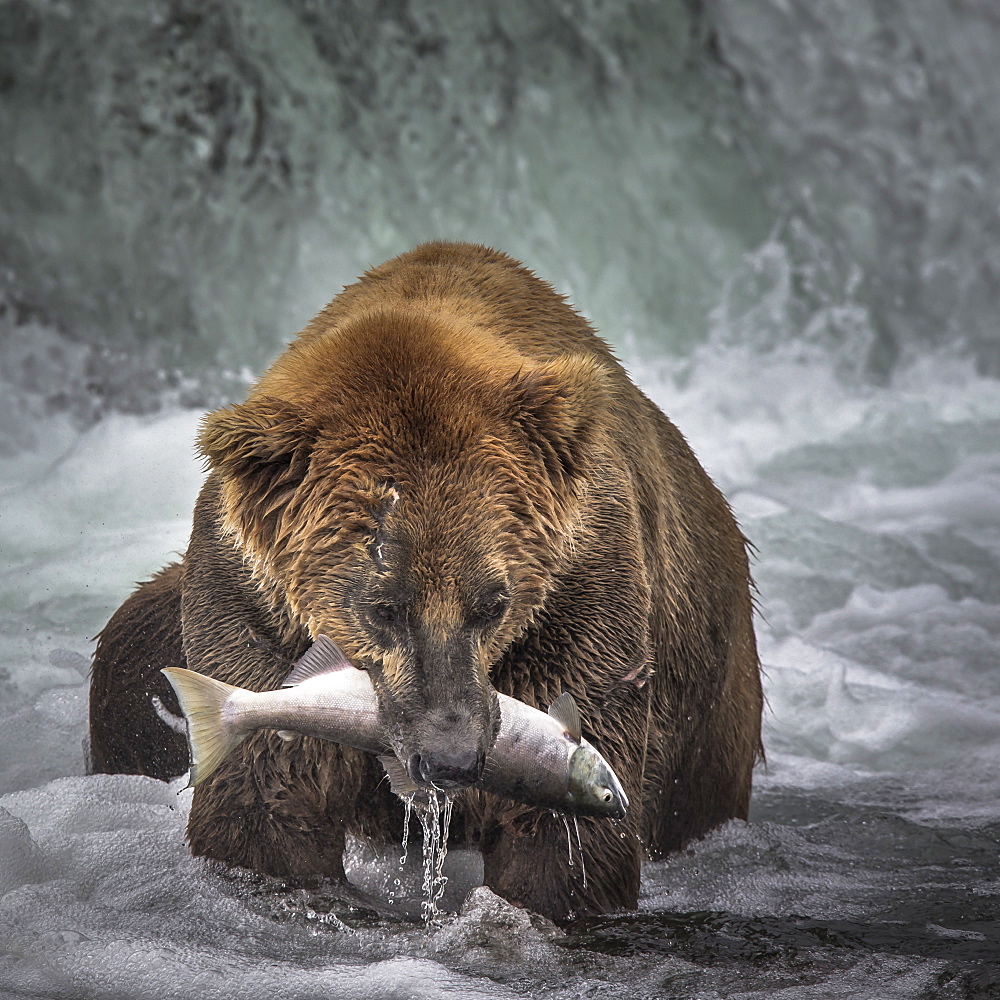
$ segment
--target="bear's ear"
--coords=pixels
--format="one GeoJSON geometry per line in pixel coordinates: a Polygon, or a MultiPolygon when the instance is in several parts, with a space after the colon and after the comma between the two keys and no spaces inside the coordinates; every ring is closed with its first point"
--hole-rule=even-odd
{"type": "Polygon", "coordinates": [[[213,412],[204,419],[198,441],[199,449],[208,461],[209,466],[222,475],[224,520],[230,529],[239,531],[246,544],[256,544],[265,549],[274,544],[279,534],[284,509],[307,472],[318,429],[300,408],[283,400],[271,397],[263,397],[213,412]]]}
{"type": "Polygon", "coordinates": [[[207,415],[203,420],[198,439],[198,449],[208,461],[209,466],[229,478],[254,467],[266,465],[287,466],[304,452],[310,452],[316,436],[316,428],[310,425],[301,409],[293,404],[275,397],[263,397],[221,409],[207,415]]]}
{"type": "Polygon", "coordinates": [[[522,427],[532,445],[539,453],[550,476],[572,478],[581,475],[589,464],[599,432],[609,422],[613,389],[609,370],[593,355],[568,355],[543,364],[523,369],[512,380],[509,398],[514,407],[513,420],[522,427]]]}

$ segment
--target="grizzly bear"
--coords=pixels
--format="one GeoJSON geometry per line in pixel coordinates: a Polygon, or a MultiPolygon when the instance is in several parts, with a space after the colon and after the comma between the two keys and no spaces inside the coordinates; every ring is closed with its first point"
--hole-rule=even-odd
{"type": "MultiPolygon", "coordinates": [[[[159,668],[181,665],[256,691],[277,688],[311,641],[328,634],[372,677],[386,735],[413,780],[453,789],[464,832],[482,851],[485,883],[506,899],[558,920],[637,905],[641,859],[676,850],[730,817],[745,817],[760,744],[761,692],[746,545],[727,504],[675,427],[632,382],[606,345],[562,296],[512,258],[481,246],[438,242],[423,245],[366,273],[337,296],[297,337],[240,403],[207,415],[198,442],[210,470],[195,507],[191,542],[182,560],[138,588],[100,633],[93,666],[90,725],[93,769],[170,777],[187,767],[186,743],[169,718],[179,707],[159,668]],[[579,704],[585,735],[613,765],[632,804],[625,821],[580,820],[586,874],[567,863],[566,833],[558,816],[473,790],[499,726],[497,691],[543,708],[567,690],[579,704]]],[[[402,811],[373,755],[303,736],[286,741],[265,730],[248,739],[194,793],[187,833],[193,853],[284,878],[344,878],[345,835],[399,841],[402,811]]]]}

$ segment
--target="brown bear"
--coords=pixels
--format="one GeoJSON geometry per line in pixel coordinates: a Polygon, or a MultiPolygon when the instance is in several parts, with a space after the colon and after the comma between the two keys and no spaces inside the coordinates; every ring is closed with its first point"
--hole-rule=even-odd
{"type": "MultiPolygon", "coordinates": [[[[551,287],[505,254],[479,246],[438,242],[423,245],[366,273],[328,304],[266,372],[244,402],[208,415],[198,441],[211,469],[195,508],[191,541],[183,560],[139,587],[100,633],[92,671],[90,731],[93,769],[172,776],[187,767],[186,746],[167,714],[179,709],[159,668],[178,664],[254,690],[276,689],[312,639],[328,634],[370,673],[392,748],[415,780],[457,789],[456,811],[483,854],[485,884],[512,902],[557,919],[637,905],[641,857],[673,851],[731,817],[745,817],[760,744],[761,690],[745,542],[725,501],[674,426],[630,380],[605,343],[551,287]],[[624,822],[589,818],[579,823],[588,877],[567,863],[566,833],[556,816],[472,790],[498,728],[497,691],[543,708],[566,690],[579,702],[585,734],[615,767],[632,804],[624,822]]],[[[374,757],[339,745],[264,731],[248,739],[194,794],[187,833],[193,853],[283,877],[342,877],[345,834],[398,841],[402,811],[374,757]]]]}

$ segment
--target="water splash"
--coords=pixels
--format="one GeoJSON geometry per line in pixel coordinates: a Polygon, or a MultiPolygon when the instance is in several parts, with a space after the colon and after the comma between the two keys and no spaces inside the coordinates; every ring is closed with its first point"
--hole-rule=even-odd
{"type": "Polygon", "coordinates": [[[312,908],[306,908],[304,916],[309,923],[316,926],[311,927],[311,932],[315,934],[321,933],[320,927],[329,927],[339,931],[354,934],[355,930],[347,924],[334,912],[320,912],[312,908]]]}

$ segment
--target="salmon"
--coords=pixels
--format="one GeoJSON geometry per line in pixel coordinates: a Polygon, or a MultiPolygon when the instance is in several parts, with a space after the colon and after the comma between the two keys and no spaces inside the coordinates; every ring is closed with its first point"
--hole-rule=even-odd
{"type": "MultiPolygon", "coordinates": [[[[379,723],[377,698],[368,673],[354,666],[331,639],[321,635],[294,667],[281,690],[256,692],[230,685],[194,671],[176,667],[163,670],[175,691],[187,721],[191,756],[191,785],[196,785],[207,779],[245,737],[262,729],[273,729],[286,739],[301,734],[347,745],[378,755],[394,791],[402,797],[429,790],[394,754],[379,723]]],[[[544,712],[499,693],[501,723],[497,739],[487,756],[482,776],[472,787],[523,803],[569,814],[624,818],[629,803],[618,777],[599,751],[582,737],[580,713],[571,693],[562,693],[544,712]]]]}

